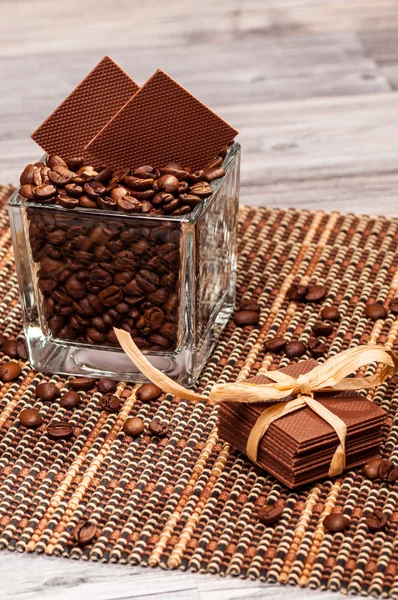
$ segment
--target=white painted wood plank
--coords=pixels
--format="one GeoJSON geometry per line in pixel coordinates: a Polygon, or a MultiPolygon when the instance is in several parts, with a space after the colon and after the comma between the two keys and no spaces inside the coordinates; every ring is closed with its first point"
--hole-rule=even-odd
{"type": "Polygon", "coordinates": [[[287,600],[293,597],[297,600],[342,600],[343,595],[319,590],[302,589],[228,577],[222,578],[216,575],[204,575],[187,572],[117,565],[77,561],[39,555],[19,554],[3,551],[0,555],[1,587],[0,597],[9,600],[145,600],[154,596],[162,600],[176,599],[187,600],[230,600],[271,597],[275,600],[287,600]]]}

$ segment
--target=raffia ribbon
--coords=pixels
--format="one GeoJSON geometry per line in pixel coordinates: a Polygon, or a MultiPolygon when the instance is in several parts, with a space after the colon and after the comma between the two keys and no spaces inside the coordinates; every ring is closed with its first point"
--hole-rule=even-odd
{"type": "Polygon", "coordinates": [[[381,384],[389,377],[398,371],[398,356],[392,351],[382,346],[373,344],[357,347],[343,351],[307,373],[295,378],[279,371],[270,371],[265,375],[274,382],[267,384],[255,384],[248,382],[217,384],[213,386],[208,397],[194,392],[181,386],[154,367],[143,355],[127,332],[115,328],[116,335],[124,351],[143,374],[164,391],[180,397],[196,401],[251,403],[259,403],[271,400],[282,400],[268,407],[261,413],[252,429],[247,442],[246,452],[249,459],[256,464],[259,444],[267,429],[274,421],[307,405],[334,429],[339,439],[339,443],[331,462],[329,469],[329,476],[339,475],[344,470],[346,459],[345,446],[347,427],[343,421],[314,398],[314,392],[351,391],[371,388],[381,384]],[[347,378],[360,368],[374,362],[381,364],[375,375],[363,378],[347,378]],[[290,401],[283,401],[287,396],[295,396],[290,401]]]}

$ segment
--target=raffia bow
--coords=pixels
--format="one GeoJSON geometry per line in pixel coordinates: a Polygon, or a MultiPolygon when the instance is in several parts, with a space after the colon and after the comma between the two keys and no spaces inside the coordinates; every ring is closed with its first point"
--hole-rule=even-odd
{"type": "Polygon", "coordinates": [[[398,371],[398,357],[393,351],[378,345],[359,346],[342,352],[324,362],[305,374],[300,375],[297,379],[279,371],[270,371],[265,374],[274,383],[266,384],[255,384],[248,382],[217,384],[213,386],[208,397],[194,392],[180,385],[152,366],[138,348],[128,333],[115,328],[116,335],[124,351],[143,374],[164,391],[180,397],[196,401],[248,403],[262,403],[272,400],[281,400],[262,411],[252,429],[247,442],[246,453],[251,461],[256,463],[259,444],[270,425],[276,420],[307,405],[334,429],[339,439],[339,443],[331,462],[329,469],[329,476],[339,475],[344,470],[346,458],[345,447],[347,427],[343,421],[314,398],[314,392],[351,391],[371,388],[381,384],[389,377],[398,371]],[[374,362],[381,363],[375,375],[363,378],[348,378],[360,368],[374,362]],[[288,396],[293,396],[292,400],[282,401],[288,396]]]}

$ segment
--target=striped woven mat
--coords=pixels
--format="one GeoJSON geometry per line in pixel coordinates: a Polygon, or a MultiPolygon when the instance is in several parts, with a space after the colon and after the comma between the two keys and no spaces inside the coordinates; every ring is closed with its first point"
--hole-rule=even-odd
{"type": "MultiPolygon", "coordinates": [[[[291,492],[269,475],[258,474],[249,461],[217,438],[217,408],[175,399],[167,395],[149,405],[136,400],[134,386],[120,383],[117,390],[124,403],[120,414],[106,414],[98,407],[99,392],[86,392],[83,403],[70,415],[78,433],[74,441],[52,442],[46,437],[44,428],[34,431],[21,428],[17,416],[23,407],[38,406],[46,424],[52,417],[61,418],[65,413],[58,403],[42,404],[33,397],[36,384],[49,378],[25,366],[19,380],[2,386],[0,400],[0,548],[95,560],[168,567],[262,579],[297,585],[398,598],[398,485],[366,481],[360,472],[349,472],[340,478],[325,481],[291,492]],[[127,415],[142,417],[146,423],[156,415],[170,423],[170,434],[160,441],[144,435],[134,441],[120,431],[127,415]],[[80,518],[96,522],[100,534],[92,544],[82,549],[72,542],[71,530],[80,518]],[[322,525],[323,517],[333,509],[342,510],[351,522],[345,533],[327,534],[322,525]],[[257,521],[258,508],[272,501],[284,506],[283,519],[270,528],[257,521]],[[378,507],[390,516],[388,526],[384,532],[370,533],[365,524],[365,514],[378,507]]],[[[329,294],[323,305],[337,304],[343,316],[329,348],[329,357],[350,346],[374,341],[394,346],[398,330],[398,324],[393,315],[375,323],[364,317],[364,305],[371,298],[387,302],[398,293],[398,220],[331,213],[243,207],[240,216],[238,299],[256,297],[262,305],[260,327],[237,328],[230,321],[200,377],[199,388],[208,392],[214,382],[227,382],[266,372],[274,362],[284,368],[288,359],[266,355],[262,345],[267,336],[281,334],[306,341],[322,307],[289,303],[285,294],[292,281],[326,284],[329,294]]],[[[18,335],[22,327],[7,217],[5,207],[0,209],[0,247],[1,331],[18,335]]],[[[398,402],[397,378],[367,395],[389,412],[383,455],[398,462],[398,420],[394,420],[398,402]]],[[[0,200],[5,201],[12,189],[1,187],[0,200]]],[[[52,381],[67,389],[67,380],[55,376],[52,381]]]]}

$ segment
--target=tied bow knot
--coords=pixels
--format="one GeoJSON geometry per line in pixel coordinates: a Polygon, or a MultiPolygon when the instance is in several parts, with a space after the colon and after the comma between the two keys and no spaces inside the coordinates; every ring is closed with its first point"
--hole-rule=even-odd
{"type": "Polygon", "coordinates": [[[303,397],[307,396],[312,398],[313,397],[313,393],[312,391],[309,383],[305,376],[306,375],[299,375],[298,380],[297,378],[298,395],[302,397],[303,397]]]}
{"type": "MultiPolygon", "coordinates": [[[[347,391],[354,391],[376,387],[398,371],[398,356],[391,350],[383,346],[372,344],[348,349],[327,360],[310,371],[295,378],[279,371],[269,371],[266,375],[272,382],[267,384],[257,384],[245,381],[236,383],[214,384],[208,397],[185,388],[171,379],[152,365],[134,343],[129,333],[115,328],[114,330],[121,346],[137,368],[152,382],[165,391],[181,398],[214,403],[226,402],[243,403],[265,403],[269,404],[259,416],[251,431],[247,441],[246,454],[256,464],[260,442],[270,425],[276,420],[306,406],[315,412],[335,430],[339,442],[329,467],[329,476],[341,474],[346,464],[345,446],[347,426],[339,417],[330,411],[314,397],[314,392],[347,391]],[[348,377],[362,367],[371,363],[380,363],[375,374],[367,377],[348,377]]],[[[342,395],[341,402],[346,398],[342,395]]]]}

